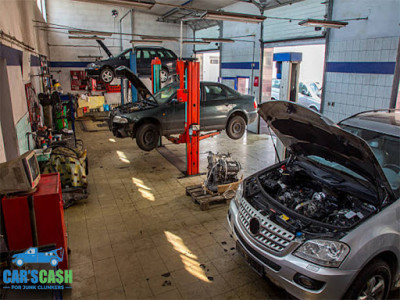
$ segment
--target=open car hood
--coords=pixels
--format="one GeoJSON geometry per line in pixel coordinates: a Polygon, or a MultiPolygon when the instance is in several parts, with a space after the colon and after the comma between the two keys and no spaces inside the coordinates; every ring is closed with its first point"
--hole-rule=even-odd
{"type": "Polygon", "coordinates": [[[378,187],[384,187],[393,197],[393,193],[380,165],[368,144],[360,138],[342,129],[329,119],[316,112],[295,103],[286,101],[270,101],[259,105],[259,113],[275,133],[291,154],[304,156],[313,155],[320,156],[327,160],[338,163],[363,176],[378,187]]]}
{"type": "MultiPolygon", "coordinates": [[[[119,66],[115,71],[117,77],[122,77],[127,78],[136,89],[140,95],[141,99],[145,99],[149,97],[149,96],[153,97],[152,93],[150,92],[144,84],[131,70],[124,66],[119,66]]],[[[157,103],[155,99],[154,101],[156,103],[157,103]]]]}
{"type": "Polygon", "coordinates": [[[113,57],[112,53],[110,51],[106,45],[101,41],[103,40],[96,40],[97,42],[106,53],[110,59],[110,57],[113,57]]]}

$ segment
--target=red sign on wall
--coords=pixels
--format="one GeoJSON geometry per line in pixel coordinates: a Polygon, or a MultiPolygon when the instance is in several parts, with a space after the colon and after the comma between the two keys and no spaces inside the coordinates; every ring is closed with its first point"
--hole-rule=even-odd
{"type": "Polygon", "coordinates": [[[259,85],[259,78],[260,77],[256,76],[254,78],[254,87],[258,87],[259,85]]]}

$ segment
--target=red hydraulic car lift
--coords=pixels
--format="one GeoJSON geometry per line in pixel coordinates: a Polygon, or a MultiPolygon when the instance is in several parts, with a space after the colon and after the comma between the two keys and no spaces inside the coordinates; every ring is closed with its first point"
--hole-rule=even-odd
{"type": "Polygon", "coordinates": [[[200,136],[200,71],[199,62],[179,60],[178,59],[176,67],[178,77],[180,85],[177,94],[177,98],[178,102],[186,103],[185,116],[185,132],[177,138],[169,137],[168,139],[174,143],[178,144],[181,143],[186,143],[187,170],[186,172],[186,176],[199,175],[199,141],[208,137],[217,135],[221,132],[214,132],[200,136]]]}

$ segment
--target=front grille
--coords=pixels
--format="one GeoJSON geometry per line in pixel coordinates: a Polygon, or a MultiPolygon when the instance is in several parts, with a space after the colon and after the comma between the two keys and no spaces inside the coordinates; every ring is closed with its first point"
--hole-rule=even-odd
{"type": "Polygon", "coordinates": [[[242,225],[248,233],[252,235],[255,240],[265,247],[269,249],[277,252],[281,252],[288,246],[295,236],[270,220],[268,217],[262,215],[253,208],[247,201],[243,199],[240,206],[239,215],[240,221],[242,225]],[[254,235],[250,233],[249,222],[253,217],[257,217],[260,221],[260,229],[258,234],[254,235]]]}
{"type": "MultiPolygon", "coordinates": [[[[255,250],[250,246],[249,246],[238,231],[236,227],[234,227],[234,230],[237,237],[243,247],[249,252],[262,262],[271,268],[276,271],[279,271],[281,268],[282,267],[267,258],[255,250]]],[[[239,251],[242,249],[236,249],[239,251]]]]}

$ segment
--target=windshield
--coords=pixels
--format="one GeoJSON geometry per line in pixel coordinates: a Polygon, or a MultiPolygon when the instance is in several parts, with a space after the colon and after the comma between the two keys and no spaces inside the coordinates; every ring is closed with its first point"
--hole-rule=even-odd
{"type": "Polygon", "coordinates": [[[400,195],[400,137],[388,135],[383,133],[354,127],[346,125],[341,125],[342,128],[359,137],[365,140],[371,148],[384,173],[386,176],[388,181],[396,195],[400,195]]]}
{"type": "Polygon", "coordinates": [[[319,89],[315,83],[310,83],[310,85],[309,85],[311,89],[314,93],[318,95],[319,91],[319,89]]]}
{"type": "Polygon", "coordinates": [[[123,51],[116,55],[115,57],[125,56],[126,54],[132,50],[133,49],[127,49],[123,51]]]}
{"type": "Polygon", "coordinates": [[[175,82],[170,84],[169,84],[164,87],[158,92],[154,95],[154,99],[156,100],[158,104],[163,104],[169,101],[173,95],[177,93],[176,92],[179,86],[177,82],[175,82]]]}

